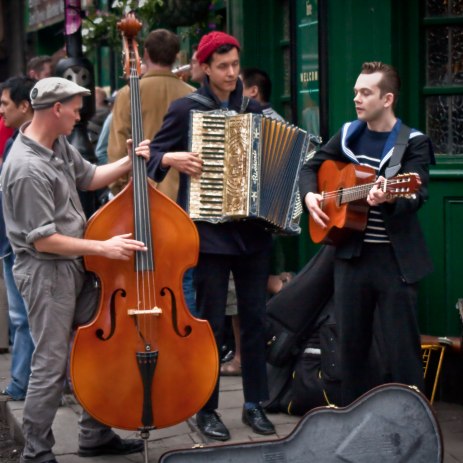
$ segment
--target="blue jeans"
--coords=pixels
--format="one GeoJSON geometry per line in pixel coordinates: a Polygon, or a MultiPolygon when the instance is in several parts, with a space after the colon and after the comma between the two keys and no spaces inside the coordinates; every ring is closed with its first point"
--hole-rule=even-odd
{"type": "Polygon", "coordinates": [[[29,381],[29,377],[31,372],[31,359],[34,348],[34,344],[30,333],[28,321],[27,310],[23,299],[18,290],[13,277],[12,269],[15,257],[13,251],[3,259],[3,264],[4,278],[7,294],[9,314],[13,338],[11,372],[11,381],[5,391],[12,397],[17,400],[21,400],[25,398],[29,381]]]}
{"type": "Polygon", "coordinates": [[[190,268],[184,273],[183,280],[183,290],[186,304],[190,311],[193,316],[198,317],[198,312],[196,306],[196,290],[194,284],[194,274],[195,268],[190,268]]]}

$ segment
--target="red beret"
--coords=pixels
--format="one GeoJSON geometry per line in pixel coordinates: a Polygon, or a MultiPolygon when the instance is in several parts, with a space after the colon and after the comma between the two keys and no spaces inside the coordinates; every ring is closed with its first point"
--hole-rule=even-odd
{"type": "Polygon", "coordinates": [[[208,58],[213,53],[221,46],[227,44],[232,45],[240,49],[240,45],[237,39],[230,35],[219,31],[215,31],[210,33],[203,36],[200,41],[197,50],[196,55],[198,60],[200,64],[204,63],[208,58]]]}

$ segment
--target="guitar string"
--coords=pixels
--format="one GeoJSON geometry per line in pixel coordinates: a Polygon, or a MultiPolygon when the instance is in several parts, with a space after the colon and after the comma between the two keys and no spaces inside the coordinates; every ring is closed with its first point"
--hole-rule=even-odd
{"type": "MultiPolygon", "coordinates": [[[[376,182],[374,182],[367,184],[359,185],[352,187],[346,188],[340,191],[338,190],[330,192],[323,193],[324,200],[326,198],[332,198],[349,195],[353,195],[363,193],[370,190],[374,186],[376,182]]],[[[399,179],[392,179],[387,181],[387,187],[392,186],[398,185],[406,183],[410,183],[410,179],[408,179],[404,176],[399,179]]],[[[413,175],[412,173],[408,175],[413,175]]]]}

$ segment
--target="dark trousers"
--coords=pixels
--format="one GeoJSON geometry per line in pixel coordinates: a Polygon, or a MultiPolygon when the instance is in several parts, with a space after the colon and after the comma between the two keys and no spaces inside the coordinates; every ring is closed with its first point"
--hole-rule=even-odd
{"type": "MultiPolygon", "coordinates": [[[[378,375],[370,369],[369,357],[373,336],[374,316],[378,318],[377,326],[381,332],[377,334],[381,339],[381,355],[377,362],[386,363],[386,368],[390,373],[390,381],[413,385],[423,390],[423,376],[417,306],[417,285],[404,282],[400,274],[391,245],[385,244],[364,244],[361,257],[346,260],[335,259],[335,293],[336,317],[339,327],[342,379],[342,405],[347,405],[376,384],[372,384],[372,379],[378,375]]],[[[384,368],[385,364],[376,366],[384,368]]]]}
{"type": "MultiPolygon", "coordinates": [[[[197,295],[197,307],[200,318],[208,320],[213,331],[219,352],[223,341],[225,322],[225,312],[230,271],[233,275],[236,289],[238,313],[240,318],[242,375],[244,398],[246,402],[258,402],[266,400],[268,395],[266,368],[264,322],[266,303],[266,290],[269,271],[270,249],[249,255],[224,255],[200,253],[198,264],[195,271],[195,279],[197,295]]],[[[219,383],[219,377],[215,389],[203,410],[212,411],[218,407],[219,383]]]]}

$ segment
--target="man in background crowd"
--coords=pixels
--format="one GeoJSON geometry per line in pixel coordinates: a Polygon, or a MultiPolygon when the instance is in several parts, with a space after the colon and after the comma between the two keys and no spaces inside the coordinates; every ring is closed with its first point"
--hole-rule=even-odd
{"type": "MultiPolygon", "coordinates": [[[[34,344],[30,333],[26,306],[23,299],[18,290],[13,275],[13,267],[15,256],[5,232],[5,228],[2,210],[0,213],[1,226],[0,231],[0,254],[3,264],[3,273],[7,295],[12,343],[11,372],[11,380],[1,394],[13,400],[24,400],[27,392],[31,367],[31,360],[34,348],[34,344]]],[[[6,126],[15,129],[13,136],[7,141],[3,155],[3,160],[6,161],[10,149],[19,132],[19,128],[25,123],[31,120],[33,116],[33,111],[30,100],[30,93],[36,81],[27,77],[12,77],[1,85],[0,114],[4,119],[6,126]]]]}
{"type": "Polygon", "coordinates": [[[52,76],[52,58],[47,55],[34,56],[36,57],[31,58],[27,64],[27,76],[33,79],[38,80],[48,77],[52,76]]]}
{"type": "MultiPolygon", "coordinates": [[[[143,60],[146,66],[146,71],[140,81],[140,97],[144,136],[151,139],[157,132],[161,126],[165,114],[171,102],[192,92],[194,88],[183,82],[172,73],[172,68],[180,48],[180,42],[177,35],[165,29],[158,29],[149,33],[144,43],[144,49],[143,60]]],[[[126,155],[126,140],[131,137],[130,95],[129,86],[124,86],[118,93],[114,105],[108,145],[108,161],[113,162],[126,155]]],[[[162,185],[158,185],[160,191],[166,194],[175,201],[177,197],[178,187],[178,173],[173,169],[167,180],[162,185]]],[[[112,187],[113,194],[117,194],[127,182],[128,177],[116,182],[112,187]]]]}
{"type": "Polygon", "coordinates": [[[247,97],[255,99],[262,105],[262,113],[266,116],[281,121],[285,120],[272,108],[270,103],[272,88],[272,84],[270,78],[266,72],[257,68],[244,68],[241,72],[241,76],[244,88],[243,93],[247,97]]]}
{"type": "Polygon", "coordinates": [[[202,85],[205,77],[205,74],[203,69],[199,63],[198,59],[197,58],[197,45],[192,48],[193,53],[190,62],[191,69],[190,70],[190,80],[195,83],[202,85]]]}

